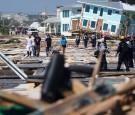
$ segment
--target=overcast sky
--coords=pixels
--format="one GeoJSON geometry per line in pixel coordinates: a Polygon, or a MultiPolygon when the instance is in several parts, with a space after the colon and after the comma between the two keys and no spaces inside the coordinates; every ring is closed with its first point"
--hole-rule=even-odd
{"type": "Polygon", "coordinates": [[[25,13],[29,12],[27,13],[32,12],[43,12],[41,11],[55,12],[56,10],[56,6],[59,5],[67,5],[74,4],[78,3],[76,1],[78,0],[0,0],[0,12],[7,12],[5,13],[12,12],[27,12],[25,13]]]}

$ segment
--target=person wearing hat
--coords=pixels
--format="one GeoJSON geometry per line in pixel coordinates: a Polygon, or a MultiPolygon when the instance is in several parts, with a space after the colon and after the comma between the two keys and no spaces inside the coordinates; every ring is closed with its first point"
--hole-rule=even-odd
{"type": "Polygon", "coordinates": [[[118,60],[117,71],[120,71],[121,65],[124,61],[124,63],[126,68],[126,71],[131,71],[129,70],[128,59],[129,56],[128,55],[129,48],[127,42],[126,44],[126,40],[124,36],[120,36],[120,39],[121,41],[118,46],[116,56],[115,56],[116,58],[118,54],[118,60]]]}

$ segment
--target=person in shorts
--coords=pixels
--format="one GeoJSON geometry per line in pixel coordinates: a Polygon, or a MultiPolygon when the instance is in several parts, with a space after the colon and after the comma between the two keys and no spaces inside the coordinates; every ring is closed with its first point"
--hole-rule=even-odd
{"type": "Polygon", "coordinates": [[[64,35],[62,35],[60,39],[61,47],[61,48],[63,55],[65,52],[67,41],[64,35]]]}

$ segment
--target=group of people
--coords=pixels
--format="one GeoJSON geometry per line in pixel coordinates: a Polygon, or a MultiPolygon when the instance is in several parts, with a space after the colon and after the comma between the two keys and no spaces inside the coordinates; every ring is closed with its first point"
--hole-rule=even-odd
{"type": "MultiPolygon", "coordinates": [[[[130,71],[129,67],[130,68],[133,68],[134,67],[133,60],[134,58],[135,60],[135,39],[133,39],[133,38],[129,36],[127,37],[121,36],[120,38],[120,42],[118,46],[116,55],[114,56],[117,57],[118,55],[118,60],[117,71],[120,71],[121,66],[123,62],[124,62],[126,69],[126,71],[130,71]]],[[[101,69],[100,67],[101,71],[103,71],[101,70],[106,71],[107,69],[107,65],[106,54],[109,53],[110,53],[107,47],[107,45],[106,40],[104,36],[102,36],[102,39],[98,40],[97,49],[98,50],[94,53],[95,57],[99,58],[98,57],[99,54],[102,50],[103,54],[103,55],[101,63],[101,69]]]]}
{"type": "Polygon", "coordinates": [[[98,39],[96,34],[94,33],[90,34],[92,35],[84,34],[81,39],[81,37],[80,35],[76,35],[75,44],[76,42],[76,47],[80,47],[79,46],[81,40],[82,39],[84,44],[84,48],[87,48],[88,42],[89,41],[91,41],[92,47],[96,47],[96,39],[98,39]]]}
{"type": "MultiPolygon", "coordinates": [[[[34,58],[34,56],[39,57],[40,52],[40,48],[41,38],[38,34],[35,34],[34,36],[31,34],[30,33],[26,39],[26,43],[27,43],[26,47],[27,51],[27,57],[29,57],[33,56],[34,58]]],[[[50,35],[48,34],[47,33],[45,40],[45,45],[46,49],[45,47],[46,55],[47,56],[49,56],[51,49],[52,39],[50,35]]],[[[65,50],[67,42],[66,38],[63,34],[60,39],[61,48],[63,55],[65,52],[65,50]]]]}
{"type": "MultiPolygon", "coordinates": [[[[124,62],[126,69],[126,71],[130,71],[129,67],[134,67],[133,60],[133,56],[135,60],[135,39],[132,39],[134,38],[128,36],[128,37],[121,36],[120,39],[121,41],[118,46],[116,55],[115,57],[119,56],[118,57],[118,60],[117,71],[120,71],[121,66],[123,62],[124,62]]],[[[102,50],[103,54],[103,55],[101,63],[101,70],[107,71],[107,65],[106,54],[109,53],[110,53],[107,47],[107,45],[106,40],[104,35],[100,36],[103,38],[97,40],[98,41],[96,44],[96,41],[97,38],[95,34],[93,34],[92,33],[91,38],[92,47],[96,47],[97,45],[97,50],[94,54],[96,58],[97,56],[97,59],[99,54],[102,50]]],[[[27,51],[27,56],[30,56],[31,58],[31,54],[38,57],[40,52],[40,47],[41,37],[38,36],[38,34],[34,35],[36,36],[29,35],[27,39],[26,37],[27,43],[27,47],[26,45],[27,51]]],[[[45,39],[45,43],[46,49],[45,48],[46,54],[46,56],[48,56],[51,50],[52,39],[50,35],[48,34],[45,39]]],[[[62,54],[66,53],[65,52],[67,41],[65,36],[63,34],[60,39],[60,42],[62,54]]],[[[87,48],[87,45],[89,38],[86,34],[83,36],[84,48],[87,48]]],[[[79,35],[75,38],[76,47],[78,47],[81,39],[79,35]]]]}
{"type": "Polygon", "coordinates": [[[38,34],[33,35],[31,34],[30,33],[26,39],[27,44],[26,48],[27,50],[27,57],[31,57],[32,55],[35,56],[39,57],[40,49],[41,36],[40,38],[38,35],[38,34]]]}
{"type": "Polygon", "coordinates": [[[133,37],[127,36],[126,38],[123,36],[120,37],[121,41],[120,43],[119,43],[116,55],[116,58],[118,54],[119,58],[118,56],[118,62],[117,71],[119,71],[121,67],[121,64],[124,62],[126,69],[126,71],[130,71],[129,67],[130,68],[133,68],[134,66],[133,62],[133,58],[135,58],[135,52],[134,54],[135,50],[135,39],[133,37]]]}

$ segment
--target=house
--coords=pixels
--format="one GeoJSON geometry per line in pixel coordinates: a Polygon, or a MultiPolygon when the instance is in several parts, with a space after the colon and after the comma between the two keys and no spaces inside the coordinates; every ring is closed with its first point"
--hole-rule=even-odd
{"type": "MultiPolygon", "coordinates": [[[[106,0],[99,1],[99,0],[94,1],[90,0],[78,0],[77,2],[81,4],[72,5],[68,6],[64,6],[60,8],[61,10],[60,14],[61,22],[61,34],[63,34],[66,36],[71,36],[73,31],[82,29],[83,30],[88,30],[94,32],[98,32],[98,33],[102,32],[102,33],[111,35],[116,36],[120,34],[121,34],[122,25],[121,22],[127,19],[126,18],[123,13],[124,12],[126,11],[131,13],[134,12],[135,6],[133,6],[120,2],[122,1],[116,2],[109,2],[106,0]]],[[[133,20],[128,30],[128,34],[130,34],[135,31],[135,25],[134,27],[135,22],[133,20]]]]}
{"type": "Polygon", "coordinates": [[[54,34],[55,35],[59,35],[61,33],[61,29],[59,28],[61,28],[61,24],[60,17],[52,17],[54,18],[49,18],[42,22],[45,28],[45,33],[54,34]]]}
{"type": "Polygon", "coordinates": [[[77,25],[79,22],[79,20],[81,16],[81,11],[82,7],[81,4],[74,4],[76,5],[71,5],[60,7],[61,10],[60,11],[61,27],[61,34],[67,36],[71,36],[72,34],[72,33],[68,31],[74,28],[76,28],[79,26],[77,25]],[[74,22],[73,20],[74,18],[74,22]]]}
{"type": "MultiPolygon", "coordinates": [[[[135,5],[129,5],[129,4],[122,3],[123,6],[123,9],[125,11],[133,14],[135,14],[135,5]]],[[[128,33],[129,35],[134,35],[135,36],[135,20],[132,20],[131,23],[128,29],[128,33]]],[[[122,19],[121,19],[123,21],[127,19],[127,17],[125,15],[122,15],[122,19]]],[[[121,28],[123,28],[121,27],[121,28]]],[[[135,15],[134,16],[135,16],[135,15]]],[[[122,25],[121,25],[122,26],[122,25]]]]}
{"type": "MultiPolygon", "coordinates": [[[[121,21],[122,21],[126,18],[123,14],[124,11],[133,12],[134,12],[135,6],[131,6],[133,7],[131,9],[129,4],[127,8],[125,5],[127,4],[120,2],[110,2],[104,1],[100,2],[96,2],[89,0],[78,0],[77,2],[82,4],[82,6],[81,15],[75,15],[68,17],[68,21],[69,23],[71,19],[71,23],[69,24],[70,30],[81,29],[85,30],[83,29],[89,30],[95,32],[101,32],[106,34],[110,34],[115,36],[120,34],[122,26],[121,25],[121,21]],[[75,21],[76,20],[78,21],[75,21]]],[[[134,22],[133,21],[131,25],[133,26],[133,27],[128,30],[128,33],[131,34],[131,30],[134,30],[134,22]]],[[[63,17],[61,21],[61,23],[66,22],[63,17]]]]}

